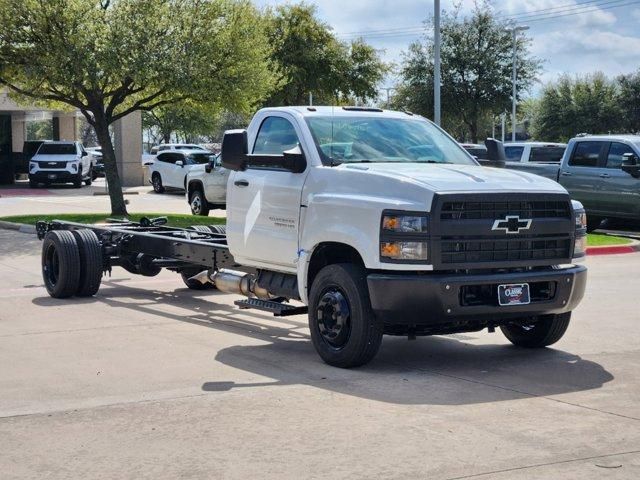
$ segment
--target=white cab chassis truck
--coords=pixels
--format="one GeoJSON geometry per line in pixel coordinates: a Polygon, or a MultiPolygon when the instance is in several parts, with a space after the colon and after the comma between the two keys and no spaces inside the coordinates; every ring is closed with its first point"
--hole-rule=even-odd
{"type": "Polygon", "coordinates": [[[559,340],[568,328],[571,313],[584,295],[587,268],[575,263],[585,257],[586,217],[582,206],[554,181],[526,173],[482,167],[445,132],[426,119],[407,113],[357,107],[284,107],[259,110],[247,129],[226,132],[222,148],[222,164],[230,172],[227,188],[227,226],[168,228],[162,218],[90,226],[59,221],[38,223],[38,232],[43,241],[43,277],[51,297],[87,296],[97,293],[102,275],[116,265],[141,275],[156,275],[163,268],[179,272],[188,288],[210,288],[246,296],[235,302],[240,308],[256,308],[279,316],[307,314],[312,342],[322,360],[337,367],[352,367],[368,363],[378,351],[384,334],[410,337],[501,329],[510,342],[523,347],[545,347],[559,340]]]}

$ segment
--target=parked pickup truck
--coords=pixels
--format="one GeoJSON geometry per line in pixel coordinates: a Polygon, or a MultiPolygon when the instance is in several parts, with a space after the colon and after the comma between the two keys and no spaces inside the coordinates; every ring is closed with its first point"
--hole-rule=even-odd
{"type": "Polygon", "coordinates": [[[38,236],[44,239],[42,264],[45,287],[53,297],[86,296],[96,293],[102,273],[117,265],[140,275],[156,275],[163,267],[180,273],[188,288],[212,288],[249,297],[235,302],[242,309],[254,308],[280,315],[308,314],[311,341],[324,362],[340,367],[351,367],[370,362],[381,345],[383,334],[408,336],[448,334],[499,328],[514,345],[542,348],[559,340],[567,329],[572,311],[584,296],[587,268],[576,263],[585,256],[586,222],[583,208],[557,182],[527,173],[482,167],[444,131],[426,119],[411,114],[356,107],[282,107],[259,110],[246,130],[227,131],[222,144],[222,164],[229,170],[226,231],[218,227],[185,229],[167,228],[161,219],[98,225],[83,225],[60,221],[37,223],[38,236]]]}
{"type": "Polygon", "coordinates": [[[588,215],[588,231],[596,230],[604,218],[619,220],[640,220],[640,136],[634,135],[577,136],[569,142],[560,165],[522,164],[507,162],[506,168],[521,170],[540,175],[555,180],[568,190],[572,198],[582,203],[588,215]]]}
{"type": "Polygon", "coordinates": [[[534,142],[512,142],[504,144],[506,159],[508,162],[537,163],[560,163],[567,145],[562,143],[534,142]]]}

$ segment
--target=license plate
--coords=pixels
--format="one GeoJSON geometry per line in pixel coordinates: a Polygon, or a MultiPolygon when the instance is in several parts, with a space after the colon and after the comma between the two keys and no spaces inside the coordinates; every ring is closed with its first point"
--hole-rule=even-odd
{"type": "Polygon", "coordinates": [[[56,179],[57,177],[57,175],[55,174],[48,174],[48,179],[56,179]]]}
{"type": "Polygon", "coordinates": [[[519,305],[525,305],[530,303],[530,295],[529,284],[525,283],[521,284],[514,284],[498,285],[498,300],[500,306],[519,305]]]}

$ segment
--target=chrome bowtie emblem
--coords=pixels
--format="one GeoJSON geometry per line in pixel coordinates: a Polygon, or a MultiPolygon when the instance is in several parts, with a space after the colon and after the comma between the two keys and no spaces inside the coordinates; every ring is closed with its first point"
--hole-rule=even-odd
{"type": "Polygon", "coordinates": [[[532,221],[531,219],[520,219],[520,217],[516,215],[508,215],[503,219],[499,219],[494,221],[492,228],[493,231],[497,231],[501,230],[508,234],[515,234],[520,233],[521,230],[526,230],[530,229],[532,221]]]}

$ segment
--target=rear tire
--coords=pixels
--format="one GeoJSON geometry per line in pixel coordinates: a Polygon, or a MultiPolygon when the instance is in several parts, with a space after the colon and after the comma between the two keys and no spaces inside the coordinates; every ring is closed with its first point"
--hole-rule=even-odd
{"type": "Polygon", "coordinates": [[[376,354],[381,344],[383,332],[383,323],[377,320],[371,308],[365,270],[362,266],[344,263],[326,266],[316,276],[311,287],[309,299],[309,327],[313,344],[321,358],[330,365],[342,368],[356,367],[368,363],[376,354]]]}
{"type": "Polygon", "coordinates": [[[43,242],[41,263],[44,283],[49,295],[54,298],[67,298],[75,294],[78,290],[80,277],[80,255],[78,245],[75,237],[70,231],[52,230],[45,235],[43,242]]]}
{"type": "Polygon", "coordinates": [[[91,167],[89,172],[88,177],[85,181],[85,185],[89,187],[92,183],[93,179],[93,168],[91,167]]]}
{"type": "Polygon", "coordinates": [[[80,275],[78,288],[75,296],[84,297],[94,296],[98,291],[100,287],[103,271],[103,257],[100,242],[96,234],[92,230],[86,229],[72,231],[78,244],[80,257],[80,275]]]}
{"type": "Polygon", "coordinates": [[[162,193],[166,190],[163,186],[161,177],[159,173],[155,172],[152,176],[152,183],[154,192],[160,194],[162,193]]]}
{"type": "Polygon", "coordinates": [[[527,348],[542,348],[553,344],[560,340],[566,331],[569,325],[571,316],[571,312],[561,314],[541,316],[538,321],[529,325],[512,324],[501,326],[501,330],[508,340],[515,345],[527,348]]]}
{"type": "Polygon", "coordinates": [[[208,216],[210,211],[208,203],[204,195],[200,189],[195,189],[190,195],[189,203],[191,208],[192,214],[202,216],[208,216]]]}

